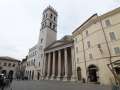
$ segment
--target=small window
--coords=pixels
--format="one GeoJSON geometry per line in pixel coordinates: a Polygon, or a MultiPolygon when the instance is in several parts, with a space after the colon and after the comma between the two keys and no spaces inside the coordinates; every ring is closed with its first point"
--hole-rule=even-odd
{"type": "Polygon", "coordinates": [[[101,44],[96,45],[99,47],[97,48],[101,48],[101,44]]]}
{"type": "Polygon", "coordinates": [[[15,64],[13,64],[13,67],[15,67],[15,64]]]}
{"type": "Polygon", "coordinates": [[[87,41],[88,48],[90,48],[90,41],[87,41]]]}
{"type": "Polygon", "coordinates": [[[77,58],[77,63],[79,63],[79,58],[77,58]]]}
{"type": "Polygon", "coordinates": [[[86,31],[86,36],[88,36],[88,31],[86,31]]]}
{"type": "Polygon", "coordinates": [[[42,30],[44,28],[44,24],[42,24],[42,30]]]}
{"type": "Polygon", "coordinates": [[[114,40],[116,40],[116,37],[114,32],[111,32],[109,33],[111,41],[114,40]]]}
{"type": "Polygon", "coordinates": [[[40,63],[39,61],[39,65],[40,67],[40,63]]]}
{"type": "Polygon", "coordinates": [[[93,59],[93,57],[91,53],[89,55],[90,60],[91,59],[93,59]]]}
{"type": "Polygon", "coordinates": [[[111,24],[110,20],[106,20],[105,23],[107,27],[111,26],[111,24]]]}
{"type": "Polygon", "coordinates": [[[54,17],[54,21],[56,21],[56,17],[54,17]]]}
{"type": "Polygon", "coordinates": [[[11,63],[9,63],[8,65],[10,68],[11,64],[11,63]]]}
{"type": "Polygon", "coordinates": [[[52,13],[50,16],[51,20],[53,17],[52,13]]]}
{"type": "Polygon", "coordinates": [[[3,66],[6,66],[8,64],[6,63],[5,62],[3,66]]]}
{"type": "Polygon", "coordinates": [[[55,30],[55,25],[53,25],[53,30],[55,30]]]}
{"type": "Polygon", "coordinates": [[[120,48],[119,47],[116,47],[114,48],[115,54],[120,54],[120,48]]]}
{"type": "Polygon", "coordinates": [[[43,37],[41,40],[41,44],[43,41],[43,37]]]}

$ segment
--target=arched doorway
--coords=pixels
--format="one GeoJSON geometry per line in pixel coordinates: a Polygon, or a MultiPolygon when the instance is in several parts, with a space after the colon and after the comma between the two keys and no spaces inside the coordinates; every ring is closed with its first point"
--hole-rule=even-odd
{"type": "Polygon", "coordinates": [[[40,78],[40,73],[38,71],[37,76],[37,80],[41,79],[40,78]]]}
{"type": "Polygon", "coordinates": [[[89,82],[98,82],[98,75],[97,77],[98,68],[94,65],[90,65],[88,68],[88,78],[89,82]]]}
{"type": "Polygon", "coordinates": [[[7,73],[7,71],[6,70],[2,70],[2,74],[6,75],[7,73]]]}
{"type": "Polygon", "coordinates": [[[8,76],[9,78],[13,78],[13,73],[15,73],[11,70],[10,69],[8,76]]]}
{"type": "Polygon", "coordinates": [[[81,78],[81,68],[79,67],[77,67],[77,73],[78,79],[80,82],[81,78]]]}

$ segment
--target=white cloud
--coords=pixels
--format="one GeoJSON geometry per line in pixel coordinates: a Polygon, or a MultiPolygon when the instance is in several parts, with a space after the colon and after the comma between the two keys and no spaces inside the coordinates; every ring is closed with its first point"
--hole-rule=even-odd
{"type": "Polygon", "coordinates": [[[49,5],[53,6],[58,12],[58,37],[59,39],[63,36],[67,34],[71,34],[72,31],[88,18],[88,17],[97,12],[100,14],[101,14],[119,6],[120,6],[120,2],[119,1],[111,0],[94,0],[90,1],[86,0],[0,0],[0,56],[4,55],[5,56],[9,56],[17,58],[23,58],[26,54],[27,56],[28,49],[37,43],[38,39],[39,32],[42,15],[43,10],[49,5]]]}

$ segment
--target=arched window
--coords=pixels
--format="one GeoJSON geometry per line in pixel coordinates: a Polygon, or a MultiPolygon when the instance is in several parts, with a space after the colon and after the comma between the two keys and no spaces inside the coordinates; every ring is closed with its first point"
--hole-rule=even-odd
{"type": "Polygon", "coordinates": [[[41,44],[43,41],[43,37],[41,40],[41,44]]]}
{"type": "Polygon", "coordinates": [[[55,25],[53,25],[53,30],[55,30],[55,25]]]}
{"type": "Polygon", "coordinates": [[[50,16],[51,20],[53,17],[53,15],[51,13],[50,16]]]}
{"type": "Polygon", "coordinates": [[[56,21],[56,17],[54,17],[54,21],[56,21]]]}

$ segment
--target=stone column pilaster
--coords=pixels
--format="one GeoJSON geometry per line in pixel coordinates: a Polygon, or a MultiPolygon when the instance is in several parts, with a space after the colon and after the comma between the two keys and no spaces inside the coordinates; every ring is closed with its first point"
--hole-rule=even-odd
{"type": "Polygon", "coordinates": [[[47,57],[45,52],[44,56],[43,69],[43,77],[42,78],[44,79],[46,72],[46,64],[47,66],[46,60],[47,62],[46,57],[47,57]]]}
{"type": "Polygon", "coordinates": [[[47,71],[47,75],[48,79],[50,75],[50,61],[51,63],[50,57],[50,53],[48,53],[48,64],[47,71]]]}
{"type": "Polygon", "coordinates": [[[68,60],[67,55],[67,48],[65,48],[64,51],[64,60],[65,68],[65,72],[64,81],[66,81],[68,76],[68,62],[67,58],[68,60]]]}
{"type": "Polygon", "coordinates": [[[72,66],[72,74],[71,81],[76,81],[77,79],[76,64],[75,61],[74,49],[75,48],[71,47],[71,54],[72,66]]]}
{"type": "Polygon", "coordinates": [[[52,78],[50,79],[54,79],[55,75],[55,50],[53,53],[53,57],[52,70],[52,78]]]}
{"type": "Polygon", "coordinates": [[[60,80],[61,74],[61,51],[59,49],[58,54],[58,78],[56,79],[60,80]]]}

